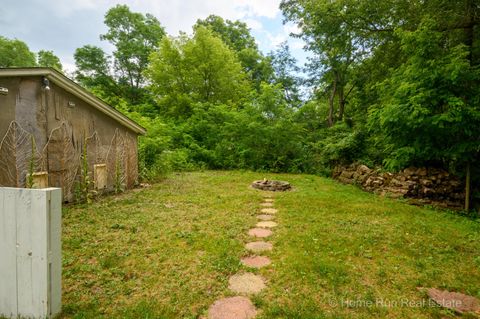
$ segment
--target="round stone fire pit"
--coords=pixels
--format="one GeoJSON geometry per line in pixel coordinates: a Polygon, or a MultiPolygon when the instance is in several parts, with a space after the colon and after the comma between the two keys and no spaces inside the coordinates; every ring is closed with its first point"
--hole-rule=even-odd
{"type": "Polygon", "coordinates": [[[254,188],[266,191],[286,191],[290,189],[291,189],[291,184],[285,181],[269,180],[263,179],[265,180],[254,181],[251,186],[254,188]]]}

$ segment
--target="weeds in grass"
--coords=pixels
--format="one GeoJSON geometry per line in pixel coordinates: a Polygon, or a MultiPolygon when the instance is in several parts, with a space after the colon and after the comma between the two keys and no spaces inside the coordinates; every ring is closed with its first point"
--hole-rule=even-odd
{"type": "Polygon", "coordinates": [[[81,163],[80,168],[80,174],[79,179],[76,183],[75,190],[74,192],[77,203],[91,204],[97,193],[95,189],[95,183],[91,176],[91,172],[89,170],[88,158],[87,149],[87,140],[85,139],[83,144],[81,157],[80,159],[81,163]]]}
{"type": "Polygon", "coordinates": [[[125,186],[123,182],[123,174],[121,164],[119,159],[118,158],[115,162],[115,170],[114,189],[115,193],[118,194],[125,191],[125,186]]]}
{"type": "Polygon", "coordinates": [[[33,135],[31,135],[31,155],[29,161],[28,172],[26,178],[26,188],[33,188],[34,184],[34,178],[33,176],[35,172],[35,152],[36,148],[35,143],[35,139],[33,135]]]}
{"type": "Polygon", "coordinates": [[[480,297],[480,222],[453,213],[411,206],[361,191],[353,187],[315,176],[259,174],[248,172],[216,172],[208,171],[174,175],[148,189],[103,198],[88,206],[69,207],[64,210],[63,261],[64,318],[200,318],[217,298],[228,295],[228,277],[242,270],[239,259],[245,255],[244,243],[250,240],[246,231],[257,222],[255,216],[263,197],[261,192],[247,187],[251,181],[263,178],[287,180],[294,185],[295,191],[275,194],[276,219],[279,224],[272,239],[274,250],[266,254],[273,260],[270,267],[254,271],[268,279],[268,288],[252,300],[263,311],[257,319],[370,318],[446,318],[452,314],[438,307],[384,307],[380,306],[350,307],[339,302],[347,300],[361,301],[402,300],[422,301],[427,297],[416,289],[420,286],[447,289],[480,297]]]}

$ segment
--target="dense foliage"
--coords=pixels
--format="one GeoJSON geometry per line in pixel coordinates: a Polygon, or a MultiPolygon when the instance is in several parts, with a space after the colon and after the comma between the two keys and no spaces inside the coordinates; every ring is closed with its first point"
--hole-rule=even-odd
{"type": "MultiPolygon", "coordinates": [[[[308,49],[314,54],[309,69],[317,103],[328,102],[327,123],[329,133],[336,131],[335,126],[347,124],[350,128],[351,141],[361,137],[354,145],[359,146],[364,142],[364,147],[352,148],[340,158],[349,161],[360,160],[381,165],[394,171],[410,165],[444,167],[459,175],[473,175],[474,187],[479,188],[480,171],[473,171],[480,161],[480,7],[477,0],[430,1],[390,0],[380,2],[351,0],[329,1],[307,0],[282,0],[281,7],[287,19],[298,24],[302,30],[300,35],[307,43],[308,49]]],[[[334,145],[324,138],[323,154],[334,145]]]]}
{"type": "Polygon", "coordinates": [[[0,36],[0,67],[4,68],[7,67],[33,67],[37,66],[44,67],[51,67],[56,69],[62,73],[62,65],[59,58],[51,51],[41,50],[36,54],[30,50],[26,43],[17,39],[10,39],[0,36]]]}
{"type": "MultiPolygon", "coordinates": [[[[97,47],[87,45],[75,51],[76,80],[149,129],[140,146],[141,170],[145,178],[152,178],[165,171],[197,168],[242,169],[328,174],[335,165],[358,161],[395,171],[411,165],[443,167],[461,176],[471,172],[474,188],[478,189],[480,154],[480,6],[475,0],[386,0],[381,2],[362,0],[283,0],[280,5],[286,20],[298,25],[299,33],[312,57],[304,70],[305,79],[299,78],[300,70],[285,43],[266,56],[260,51],[246,24],[212,15],[194,25],[192,34],[182,33],[178,37],[168,36],[158,20],[151,15],[131,12],[125,4],[114,7],[105,14],[106,33],[100,36],[114,47],[112,56],[97,47]]],[[[0,38],[0,66],[36,65],[35,56],[22,41],[0,38]]],[[[47,50],[38,55],[44,65],[59,67],[47,50]]]]}

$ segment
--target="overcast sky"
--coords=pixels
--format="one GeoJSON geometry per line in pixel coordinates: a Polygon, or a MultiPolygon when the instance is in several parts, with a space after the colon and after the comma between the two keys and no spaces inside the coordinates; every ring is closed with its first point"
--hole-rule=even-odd
{"type": "Polygon", "coordinates": [[[302,49],[303,44],[300,40],[289,37],[289,33],[298,31],[295,25],[282,23],[283,17],[279,7],[280,0],[133,0],[129,1],[97,0],[0,0],[0,35],[10,38],[16,38],[27,43],[32,51],[36,52],[41,49],[52,50],[60,58],[64,68],[71,72],[74,68],[73,54],[76,48],[89,44],[100,46],[108,52],[112,49],[106,42],[99,40],[99,35],[107,31],[102,21],[106,11],[117,4],[127,4],[132,11],[152,14],[157,17],[169,35],[177,35],[179,31],[191,32],[191,28],[198,18],[203,19],[212,13],[233,21],[237,19],[247,23],[256,39],[261,50],[265,53],[275,49],[277,45],[284,41],[288,41],[293,54],[299,61],[299,65],[304,64],[306,56],[302,49]]]}

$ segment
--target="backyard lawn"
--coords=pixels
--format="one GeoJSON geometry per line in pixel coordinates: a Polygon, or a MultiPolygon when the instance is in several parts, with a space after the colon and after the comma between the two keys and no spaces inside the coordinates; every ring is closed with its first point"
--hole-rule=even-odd
{"type": "Polygon", "coordinates": [[[202,318],[217,298],[234,295],[227,289],[229,276],[247,269],[240,262],[241,257],[247,255],[244,244],[252,240],[246,232],[257,223],[256,217],[265,193],[248,187],[252,181],[265,178],[287,180],[295,187],[291,192],[273,193],[278,225],[269,241],[273,243],[273,250],[267,253],[273,264],[259,270],[248,270],[262,275],[267,281],[267,288],[251,299],[260,311],[259,318],[454,318],[456,314],[430,304],[427,295],[418,287],[436,287],[480,297],[480,222],[449,212],[411,206],[401,202],[363,192],[354,187],[316,176],[242,172],[206,171],[202,172],[174,174],[152,187],[103,198],[88,206],[68,206],[63,211],[63,318],[202,318]]]}

